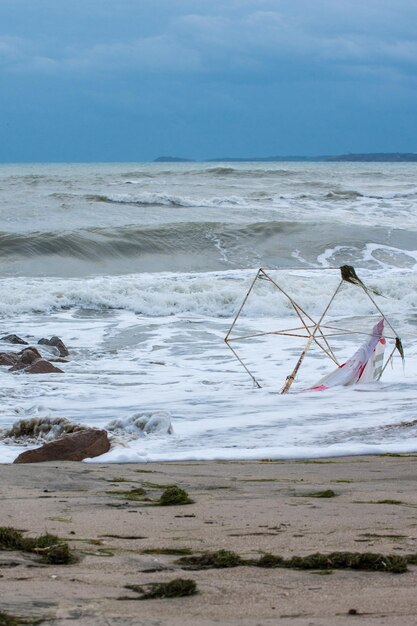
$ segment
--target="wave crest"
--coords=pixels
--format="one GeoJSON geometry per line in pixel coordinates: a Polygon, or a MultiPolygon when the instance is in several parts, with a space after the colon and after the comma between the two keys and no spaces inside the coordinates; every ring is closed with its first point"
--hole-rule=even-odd
{"type": "MultiPolygon", "coordinates": [[[[71,308],[92,309],[120,309],[151,317],[163,317],[175,315],[184,315],[218,318],[229,318],[234,316],[255,274],[254,270],[237,270],[224,272],[184,274],[144,274],[85,278],[81,279],[23,278],[3,279],[0,306],[0,315],[13,319],[15,315],[23,313],[46,313],[52,310],[63,310],[71,308]]],[[[361,273],[365,283],[382,294],[381,307],[386,312],[408,309],[412,311],[417,308],[417,277],[412,270],[391,271],[389,275],[383,270],[361,273]]],[[[310,312],[321,312],[324,302],[329,299],[340,279],[337,271],[303,272],[277,272],[277,280],[291,292],[301,298],[300,305],[310,312]]],[[[289,301],[278,296],[268,283],[261,282],[256,287],[245,310],[248,316],[269,316],[273,318],[286,317],[292,309],[289,301]]],[[[367,315],[373,311],[367,299],[352,299],[350,293],[339,299],[335,311],[339,315],[367,315]]]]}

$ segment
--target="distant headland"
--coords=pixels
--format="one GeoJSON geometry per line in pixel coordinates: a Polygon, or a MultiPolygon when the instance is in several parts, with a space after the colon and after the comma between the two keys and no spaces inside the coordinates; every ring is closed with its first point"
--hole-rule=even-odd
{"type": "MultiPolygon", "coordinates": [[[[392,162],[417,162],[417,153],[351,153],[353,154],[310,156],[275,156],[247,158],[241,157],[221,157],[201,160],[200,162],[392,162]]],[[[191,159],[172,156],[160,156],[153,161],[159,163],[199,162],[199,161],[191,159]]]]}

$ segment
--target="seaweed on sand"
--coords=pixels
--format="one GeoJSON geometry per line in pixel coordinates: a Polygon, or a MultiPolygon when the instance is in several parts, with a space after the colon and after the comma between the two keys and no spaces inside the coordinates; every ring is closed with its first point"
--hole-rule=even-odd
{"type": "Polygon", "coordinates": [[[0,626],[35,626],[43,622],[45,620],[42,618],[37,618],[23,617],[14,615],[1,611],[0,612],[0,626]]]}
{"type": "Polygon", "coordinates": [[[174,548],[150,548],[142,550],[142,554],[147,554],[170,555],[174,555],[178,556],[182,555],[191,555],[193,551],[189,548],[172,547],[174,548]]]}
{"type": "Polygon", "coordinates": [[[244,565],[245,561],[240,556],[234,552],[225,550],[218,550],[220,551],[206,552],[199,555],[186,556],[179,559],[176,562],[186,569],[193,570],[213,569],[232,568],[240,565],[244,565]]]}
{"type": "Polygon", "coordinates": [[[137,599],[141,600],[150,599],[159,599],[183,597],[194,595],[198,593],[196,582],[191,579],[176,578],[168,582],[150,583],[146,585],[126,585],[126,588],[141,594],[137,599]]]}
{"type": "Polygon", "coordinates": [[[158,503],[161,506],[184,505],[187,504],[192,504],[194,501],[191,499],[186,491],[174,485],[173,486],[167,487],[160,497],[158,503]]]}
{"type": "Polygon", "coordinates": [[[12,527],[0,527],[0,550],[13,550],[37,554],[40,556],[42,562],[50,564],[64,564],[73,563],[78,560],[76,554],[69,548],[68,544],[55,535],[48,533],[33,538],[29,537],[24,537],[23,532],[12,527]]]}
{"type": "Polygon", "coordinates": [[[258,561],[252,564],[261,567],[272,567],[296,569],[313,570],[348,569],[372,571],[381,571],[395,573],[403,573],[407,571],[407,559],[398,555],[385,555],[377,553],[335,552],[328,554],[316,553],[305,556],[294,556],[288,559],[268,554],[263,555],[258,561]]]}
{"type": "Polygon", "coordinates": [[[270,554],[264,554],[258,560],[250,559],[244,559],[234,552],[222,550],[216,552],[207,552],[200,555],[186,556],[175,561],[185,569],[196,570],[235,567],[243,565],[265,568],[283,568],[309,570],[321,570],[346,569],[389,572],[395,574],[407,572],[407,563],[414,564],[417,560],[415,555],[402,556],[398,555],[386,555],[379,553],[335,552],[329,554],[317,553],[304,556],[294,556],[286,559],[281,556],[270,554]]]}
{"type": "Polygon", "coordinates": [[[337,495],[332,489],[328,489],[326,490],[325,490],[303,494],[301,494],[305,497],[324,498],[330,498],[337,497],[338,493],[337,495]]]}
{"type": "Polygon", "coordinates": [[[119,495],[124,496],[127,500],[132,501],[141,501],[146,500],[146,492],[143,488],[139,487],[140,488],[133,488],[129,490],[107,490],[106,493],[110,495],[119,495]]]}

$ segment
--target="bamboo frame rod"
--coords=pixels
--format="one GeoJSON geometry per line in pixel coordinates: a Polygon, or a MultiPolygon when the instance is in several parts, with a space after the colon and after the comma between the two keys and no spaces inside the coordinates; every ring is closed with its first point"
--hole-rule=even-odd
{"type": "Polygon", "coordinates": [[[396,347],[394,347],[391,352],[384,365],[382,369],[379,377],[378,380],[380,380],[386,368],[391,361],[392,361],[394,353],[395,353],[396,347]]]}
{"type": "Polygon", "coordinates": [[[262,387],[258,381],[255,377],[250,371],[238,354],[229,344],[226,340],[226,344],[227,344],[229,348],[238,360],[249,375],[250,376],[257,387],[260,388],[262,387]]]}
{"type": "MultiPolygon", "coordinates": [[[[287,292],[283,289],[261,268],[258,273],[262,272],[263,275],[282,293],[287,297],[294,309],[297,315],[309,334],[310,334],[309,327],[305,323],[301,315],[300,314],[300,310],[303,315],[305,315],[315,326],[316,324],[313,318],[297,303],[291,298],[287,292]]],[[[337,363],[337,360],[330,346],[324,336],[322,335],[325,342],[330,352],[333,356],[333,360],[337,363]]]]}
{"type": "MultiPolygon", "coordinates": [[[[338,334],[343,335],[349,335],[347,334],[356,335],[373,336],[377,337],[378,336],[368,332],[363,331],[359,331],[337,327],[335,326],[324,325],[321,327],[332,330],[341,331],[340,333],[331,334],[327,333],[327,336],[337,336],[338,334]]],[[[398,337],[396,336],[383,335],[384,338],[394,340],[398,337]]]]}
{"type": "Polygon", "coordinates": [[[322,320],[326,314],[335,298],[343,283],[343,280],[341,280],[328,304],[322,314],[319,320],[316,324],[315,328],[307,343],[307,344],[298,360],[294,369],[290,376],[288,377],[286,382],[281,392],[283,394],[288,393],[288,392],[294,381],[300,367],[304,359],[306,354],[310,347],[314,339],[314,335],[320,325],[322,320]]]}
{"type": "Polygon", "coordinates": [[[230,334],[231,333],[244,306],[255,284],[255,283],[259,276],[261,270],[258,270],[257,274],[253,280],[243,301],[239,309],[225,338],[226,344],[230,334]]]}

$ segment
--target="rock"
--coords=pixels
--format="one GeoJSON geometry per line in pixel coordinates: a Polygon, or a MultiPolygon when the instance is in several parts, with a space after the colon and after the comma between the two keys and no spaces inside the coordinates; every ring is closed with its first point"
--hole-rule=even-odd
{"type": "Polygon", "coordinates": [[[69,356],[69,352],[67,348],[63,342],[60,338],[56,336],[52,336],[49,340],[45,338],[40,339],[37,344],[52,346],[57,348],[59,352],[59,356],[61,357],[65,357],[69,356]]]}
{"type": "Polygon", "coordinates": [[[33,374],[54,373],[63,373],[63,370],[55,366],[51,363],[45,359],[41,358],[32,362],[32,363],[23,369],[27,373],[33,374]]]}
{"type": "Polygon", "coordinates": [[[0,355],[0,365],[13,366],[17,362],[18,358],[17,354],[13,353],[1,352],[0,355]]]}
{"type": "Polygon", "coordinates": [[[26,367],[42,357],[36,348],[30,347],[31,348],[26,348],[20,352],[14,354],[14,360],[12,364],[14,366],[8,371],[16,371],[27,368],[26,367]]]}
{"type": "Polygon", "coordinates": [[[29,347],[31,348],[26,348],[19,353],[18,352],[18,357],[20,362],[26,365],[33,363],[34,361],[43,357],[35,347],[29,347]]]}
{"type": "Polygon", "coordinates": [[[6,341],[10,343],[17,344],[28,345],[28,342],[27,342],[16,335],[15,334],[11,334],[0,338],[2,341],[6,341]]]}
{"type": "Polygon", "coordinates": [[[63,373],[63,371],[44,358],[35,347],[26,348],[17,354],[12,367],[8,370],[12,372],[22,370],[28,373],[36,374],[45,373],[63,373]]]}
{"type": "Polygon", "coordinates": [[[39,448],[34,449],[23,452],[15,459],[14,463],[31,463],[53,461],[81,461],[86,458],[91,458],[99,456],[107,452],[110,448],[110,443],[105,430],[94,429],[92,428],[66,435],[52,442],[45,444],[39,448]]]}

